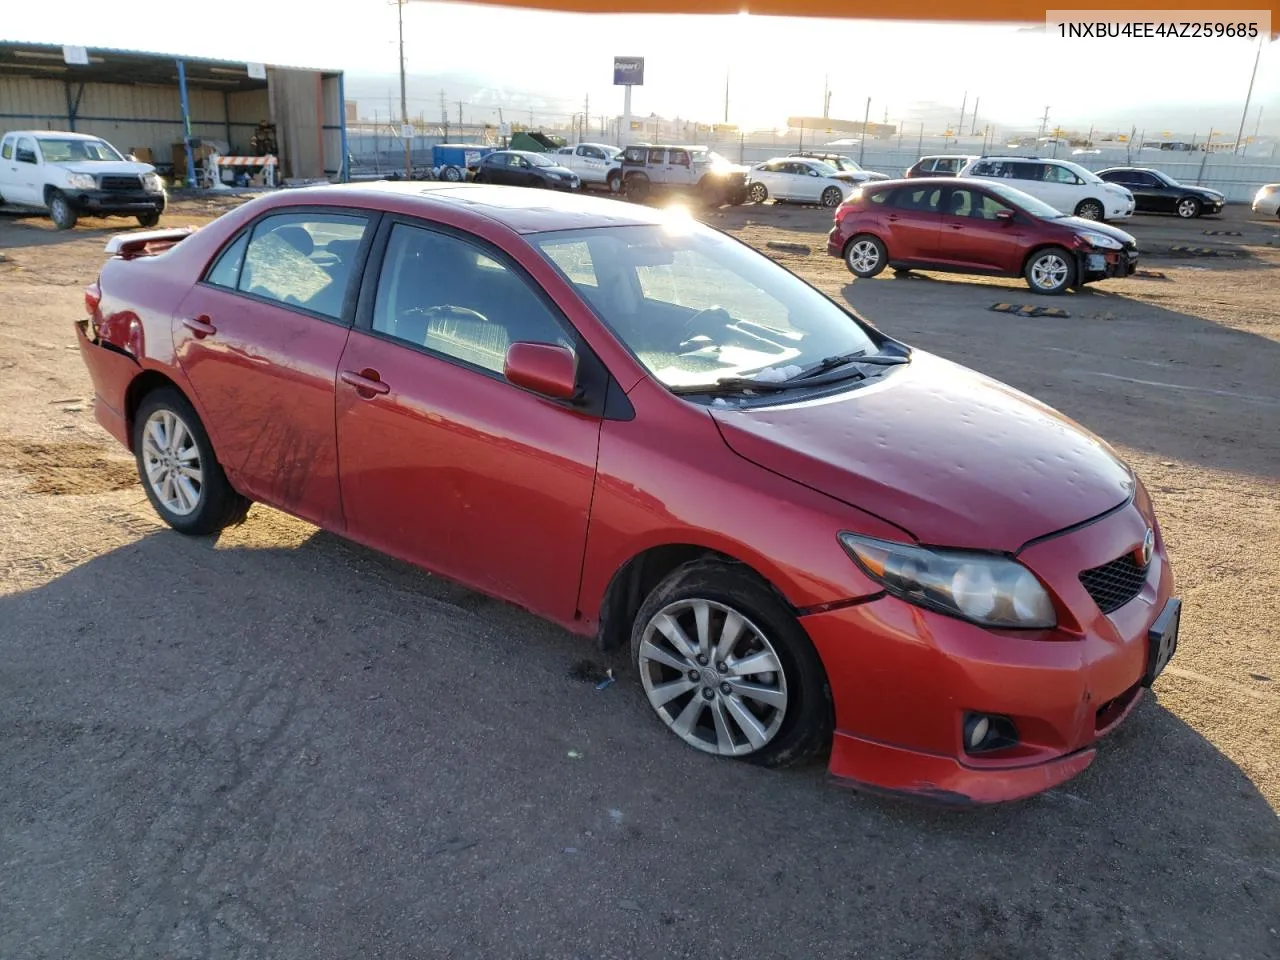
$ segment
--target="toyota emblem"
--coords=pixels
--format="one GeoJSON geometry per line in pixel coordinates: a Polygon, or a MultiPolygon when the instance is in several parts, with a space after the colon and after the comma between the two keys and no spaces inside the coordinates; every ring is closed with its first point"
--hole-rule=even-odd
{"type": "Polygon", "coordinates": [[[1145,568],[1151,561],[1154,549],[1154,529],[1149,527],[1146,532],[1139,553],[1140,565],[1145,568]]]}

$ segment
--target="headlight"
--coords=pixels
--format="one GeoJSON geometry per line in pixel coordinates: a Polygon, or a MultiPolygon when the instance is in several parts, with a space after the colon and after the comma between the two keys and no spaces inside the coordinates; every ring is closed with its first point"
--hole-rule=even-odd
{"type": "Polygon", "coordinates": [[[149,192],[156,193],[164,192],[164,183],[160,176],[155,173],[149,173],[144,175],[143,180],[144,189],[149,192]]]}
{"type": "Polygon", "coordinates": [[[1056,625],[1056,615],[1049,595],[1034,574],[1023,565],[1007,557],[973,552],[936,550],[842,533],[839,537],[840,543],[866,574],[884,586],[887,592],[909,603],[970,621],[982,626],[998,628],[1050,628],[1056,625]]]}
{"type": "Polygon", "coordinates": [[[1079,239],[1092,246],[1105,249],[1122,249],[1123,244],[1111,237],[1098,233],[1085,231],[1078,234],[1079,239]]]}
{"type": "Polygon", "coordinates": [[[67,175],[67,184],[69,188],[80,190],[90,190],[95,189],[97,185],[93,176],[88,174],[80,174],[72,173],[67,175]]]}

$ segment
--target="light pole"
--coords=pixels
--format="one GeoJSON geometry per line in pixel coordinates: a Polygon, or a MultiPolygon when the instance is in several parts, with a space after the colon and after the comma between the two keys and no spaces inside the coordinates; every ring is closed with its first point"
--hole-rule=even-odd
{"type": "Polygon", "coordinates": [[[407,180],[412,177],[412,137],[409,130],[407,103],[404,37],[403,10],[405,4],[409,0],[395,0],[397,9],[398,19],[399,66],[400,80],[401,120],[401,135],[405,145],[405,174],[407,180]]]}
{"type": "Polygon", "coordinates": [[[1260,38],[1246,97],[1233,153],[1239,153],[1243,134],[1251,99],[1252,92],[1260,59],[1264,38],[1260,38]]]}

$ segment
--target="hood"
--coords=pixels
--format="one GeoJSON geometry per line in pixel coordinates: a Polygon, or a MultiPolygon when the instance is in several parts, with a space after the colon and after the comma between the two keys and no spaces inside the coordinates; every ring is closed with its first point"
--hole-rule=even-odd
{"type": "Polygon", "coordinates": [[[135,175],[140,176],[155,172],[154,166],[144,163],[132,161],[69,161],[61,163],[50,163],[49,166],[56,166],[73,173],[99,176],[106,175],[135,175]]]}
{"type": "Polygon", "coordinates": [[[1134,236],[1112,225],[1102,221],[1090,220],[1078,217],[1070,216],[1056,219],[1051,222],[1076,230],[1082,231],[1086,230],[1108,236],[1124,244],[1136,247],[1137,242],[1134,236]]]}
{"type": "Polygon", "coordinates": [[[1225,200],[1225,194],[1221,192],[1208,188],[1196,186],[1189,186],[1183,185],[1182,188],[1188,192],[1218,201],[1225,200]]]}
{"type": "Polygon", "coordinates": [[[542,172],[559,174],[568,177],[577,177],[577,173],[569,168],[559,164],[555,164],[550,166],[538,167],[542,172]]]}
{"type": "Polygon", "coordinates": [[[868,179],[866,175],[847,171],[843,171],[828,177],[831,179],[852,183],[861,183],[868,179]]]}
{"type": "Polygon", "coordinates": [[[1028,541],[1095,517],[1125,502],[1134,490],[1132,474],[1105,443],[1061,414],[1014,389],[937,357],[915,350],[911,364],[885,374],[884,380],[825,399],[755,409],[711,408],[727,445],[742,458],[898,525],[926,544],[1013,552],[1028,541]]]}

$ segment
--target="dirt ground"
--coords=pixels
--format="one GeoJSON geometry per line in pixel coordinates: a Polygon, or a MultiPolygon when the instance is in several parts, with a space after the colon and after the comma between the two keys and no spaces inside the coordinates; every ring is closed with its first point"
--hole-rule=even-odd
{"type": "MultiPolygon", "coordinates": [[[[1185,605],[1179,654],[1148,698],[1079,779],[1022,805],[955,815],[862,796],[828,785],[820,768],[774,773],[694,755],[654,722],[628,666],[523,613],[382,558],[262,506],[216,541],[183,539],[160,526],[136,482],[131,460],[96,424],[71,328],[108,236],[131,224],[113,220],[58,233],[43,219],[0,217],[0,835],[0,958],[69,958],[768,957],[879,958],[1277,958],[1280,946],[1280,225],[1237,210],[1195,223],[1143,216],[1128,225],[1158,277],[1105,282],[1065,298],[1033,297],[1022,282],[928,275],[856,281],[824,249],[829,212],[769,205],[711,213],[708,221],[758,246],[891,334],[995,376],[1056,406],[1115,444],[1141,474],[1156,501],[1185,605]],[[993,303],[1056,305],[1070,316],[1033,318],[991,311],[993,303]],[[1172,246],[1212,247],[1219,257],[1177,255],[1172,246]],[[599,690],[594,681],[610,666],[620,682],[599,690]],[[767,247],[777,241],[810,246],[809,255],[767,247]]],[[[221,207],[188,201],[172,207],[165,224],[203,223],[221,207]]]]}

